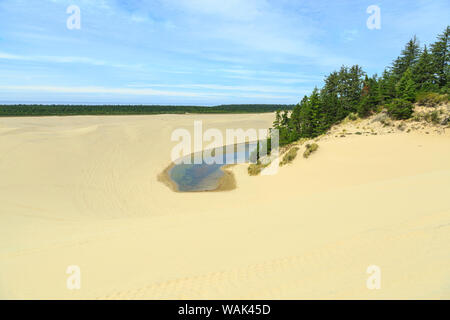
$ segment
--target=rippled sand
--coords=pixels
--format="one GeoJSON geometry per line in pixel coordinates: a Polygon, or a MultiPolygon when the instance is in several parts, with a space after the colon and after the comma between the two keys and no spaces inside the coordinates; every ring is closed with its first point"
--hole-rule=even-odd
{"type": "Polygon", "coordinates": [[[254,115],[179,115],[90,117],[0,118],[0,299],[60,298],[64,299],[93,298],[157,299],[266,298],[272,299],[331,298],[450,298],[450,135],[409,133],[324,139],[318,151],[307,160],[300,157],[273,176],[248,177],[245,164],[232,167],[238,188],[227,192],[203,193],[175,193],[156,178],[170,163],[171,148],[177,143],[169,141],[173,129],[182,127],[192,130],[194,120],[203,120],[205,128],[268,128],[274,118],[272,114],[254,115]],[[81,267],[81,290],[68,291],[66,269],[70,264],[81,267]],[[381,290],[368,290],[366,269],[370,264],[381,267],[381,290]]]}

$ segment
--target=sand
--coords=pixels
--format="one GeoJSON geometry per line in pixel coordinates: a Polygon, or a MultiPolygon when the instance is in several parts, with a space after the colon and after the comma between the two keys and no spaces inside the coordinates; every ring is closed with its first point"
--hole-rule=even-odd
{"type": "Polygon", "coordinates": [[[203,120],[205,128],[268,128],[275,117],[271,114],[248,115],[182,115],[85,117],[0,118],[0,299],[247,299],[450,299],[450,135],[446,133],[404,133],[335,137],[331,135],[318,142],[321,148],[307,160],[300,156],[273,176],[248,177],[246,165],[231,167],[238,188],[226,192],[176,193],[156,179],[170,163],[170,152],[175,143],[170,141],[171,130],[181,127],[192,129],[194,120],[203,120]],[[81,290],[68,290],[66,270],[71,264],[81,267],[81,290]],[[381,290],[369,290],[366,285],[370,264],[381,268],[381,290]]]}

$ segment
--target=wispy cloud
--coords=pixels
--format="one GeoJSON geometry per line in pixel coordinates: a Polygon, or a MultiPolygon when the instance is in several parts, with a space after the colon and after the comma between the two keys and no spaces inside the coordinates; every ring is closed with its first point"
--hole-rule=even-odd
{"type": "MultiPolygon", "coordinates": [[[[100,94],[125,95],[134,96],[155,96],[178,97],[195,97],[199,98],[218,97],[229,97],[231,94],[218,92],[199,92],[177,91],[156,90],[149,88],[121,88],[99,87],[78,87],[70,86],[72,87],[56,86],[0,86],[0,91],[33,91],[42,92],[55,93],[100,94]]],[[[286,95],[279,95],[267,93],[251,93],[247,92],[245,93],[234,93],[233,96],[244,98],[285,99],[286,95]]],[[[287,98],[297,98],[297,96],[290,96],[287,98]]]]}
{"type": "Polygon", "coordinates": [[[154,84],[133,84],[128,87],[141,88],[171,88],[194,89],[203,89],[225,91],[250,92],[276,93],[285,93],[298,94],[299,90],[298,88],[292,88],[276,86],[266,86],[262,85],[256,86],[226,85],[204,84],[154,84]]]}
{"type": "Polygon", "coordinates": [[[359,33],[360,32],[356,29],[353,29],[349,30],[344,30],[341,34],[342,39],[346,42],[354,41],[358,37],[359,33]]]}
{"type": "Polygon", "coordinates": [[[40,1],[16,0],[0,0],[0,73],[9,76],[0,78],[0,100],[19,99],[24,96],[33,101],[47,101],[56,96],[60,99],[84,100],[96,97],[100,101],[111,98],[125,100],[131,97],[141,97],[143,102],[173,102],[196,101],[220,103],[246,101],[266,103],[279,102],[295,103],[306,93],[322,83],[323,76],[344,64],[360,64],[370,73],[379,72],[397,56],[401,47],[408,37],[417,34],[423,43],[430,42],[445,27],[450,4],[445,0],[418,0],[378,1],[382,16],[382,29],[375,31],[366,29],[368,3],[355,0],[332,1],[324,0],[163,0],[44,0],[40,1]],[[81,30],[66,29],[67,6],[77,4],[81,10],[81,30]]]}
{"type": "Polygon", "coordinates": [[[132,65],[108,62],[103,60],[99,60],[91,58],[86,57],[66,56],[45,56],[19,55],[0,52],[0,60],[4,59],[5,60],[31,61],[35,62],[56,63],[82,64],[86,64],[96,66],[107,66],[121,68],[133,68],[142,67],[139,65],[132,65]]]}

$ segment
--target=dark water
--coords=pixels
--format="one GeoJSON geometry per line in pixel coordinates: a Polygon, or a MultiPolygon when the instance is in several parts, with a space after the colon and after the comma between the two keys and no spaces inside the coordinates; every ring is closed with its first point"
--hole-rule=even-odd
{"type": "MultiPolygon", "coordinates": [[[[207,164],[213,162],[208,160],[209,153],[203,155],[201,164],[194,164],[193,155],[187,157],[190,161],[191,164],[185,164],[183,163],[175,165],[169,172],[169,176],[172,181],[175,182],[180,192],[188,192],[211,191],[217,189],[220,179],[223,177],[224,173],[221,168],[226,165],[254,161],[255,153],[257,146],[257,142],[241,144],[239,146],[234,146],[231,151],[225,148],[221,148],[222,155],[220,163],[207,164]],[[239,150],[243,148],[245,150],[239,150]]],[[[212,154],[212,156],[219,154],[220,150],[216,149],[212,154]]]]}

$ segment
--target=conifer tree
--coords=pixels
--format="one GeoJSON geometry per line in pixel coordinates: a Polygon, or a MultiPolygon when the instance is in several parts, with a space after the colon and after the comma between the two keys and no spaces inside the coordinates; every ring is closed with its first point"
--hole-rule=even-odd
{"type": "Polygon", "coordinates": [[[426,45],[416,65],[413,67],[412,74],[414,82],[417,84],[416,90],[421,91],[435,91],[438,87],[438,80],[436,77],[434,70],[434,66],[432,56],[428,52],[426,45]]]}
{"type": "Polygon", "coordinates": [[[361,95],[361,100],[358,105],[357,111],[359,116],[364,118],[370,115],[376,106],[378,97],[377,86],[376,76],[369,79],[367,75],[365,76],[364,84],[361,95]]]}
{"type": "Polygon", "coordinates": [[[303,104],[300,113],[300,136],[303,137],[312,137],[314,133],[314,116],[310,101],[310,97],[307,98],[309,99],[303,101],[303,104]]]}
{"type": "Polygon", "coordinates": [[[321,92],[321,96],[322,102],[326,111],[325,120],[328,126],[329,126],[335,122],[345,118],[345,117],[339,97],[339,84],[340,80],[339,76],[337,72],[332,72],[325,80],[325,84],[321,92]]]}
{"type": "Polygon", "coordinates": [[[395,98],[396,94],[396,81],[395,77],[390,70],[386,69],[383,73],[382,77],[379,81],[379,88],[378,99],[380,103],[384,104],[394,98],[395,98]]]}
{"type": "Polygon", "coordinates": [[[415,101],[416,91],[416,85],[413,79],[412,69],[408,68],[400,80],[397,85],[397,96],[402,99],[412,102],[415,101]]]}
{"type": "Polygon", "coordinates": [[[393,75],[398,79],[402,79],[401,78],[408,68],[412,67],[417,61],[419,57],[420,53],[420,45],[415,35],[407,44],[402,51],[400,56],[394,61],[392,68],[393,75]]]}
{"type": "Polygon", "coordinates": [[[281,122],[281,110],[277,110],[276,112],[275,121],[273,122],[273,126],[275,129],[279,129],[281,122]]]}
{"type": "Polygon", "coordinates": [[[450,43],[449,39],[450,33],[450,26],[447,26],[446,30],[440,35],[435,43],[431,45],[431,51],[434,71],[438,79],[438,83],[439,87],[448,86],[449,77],[450,69],[449,71],[450,53],[450,43]]]}

